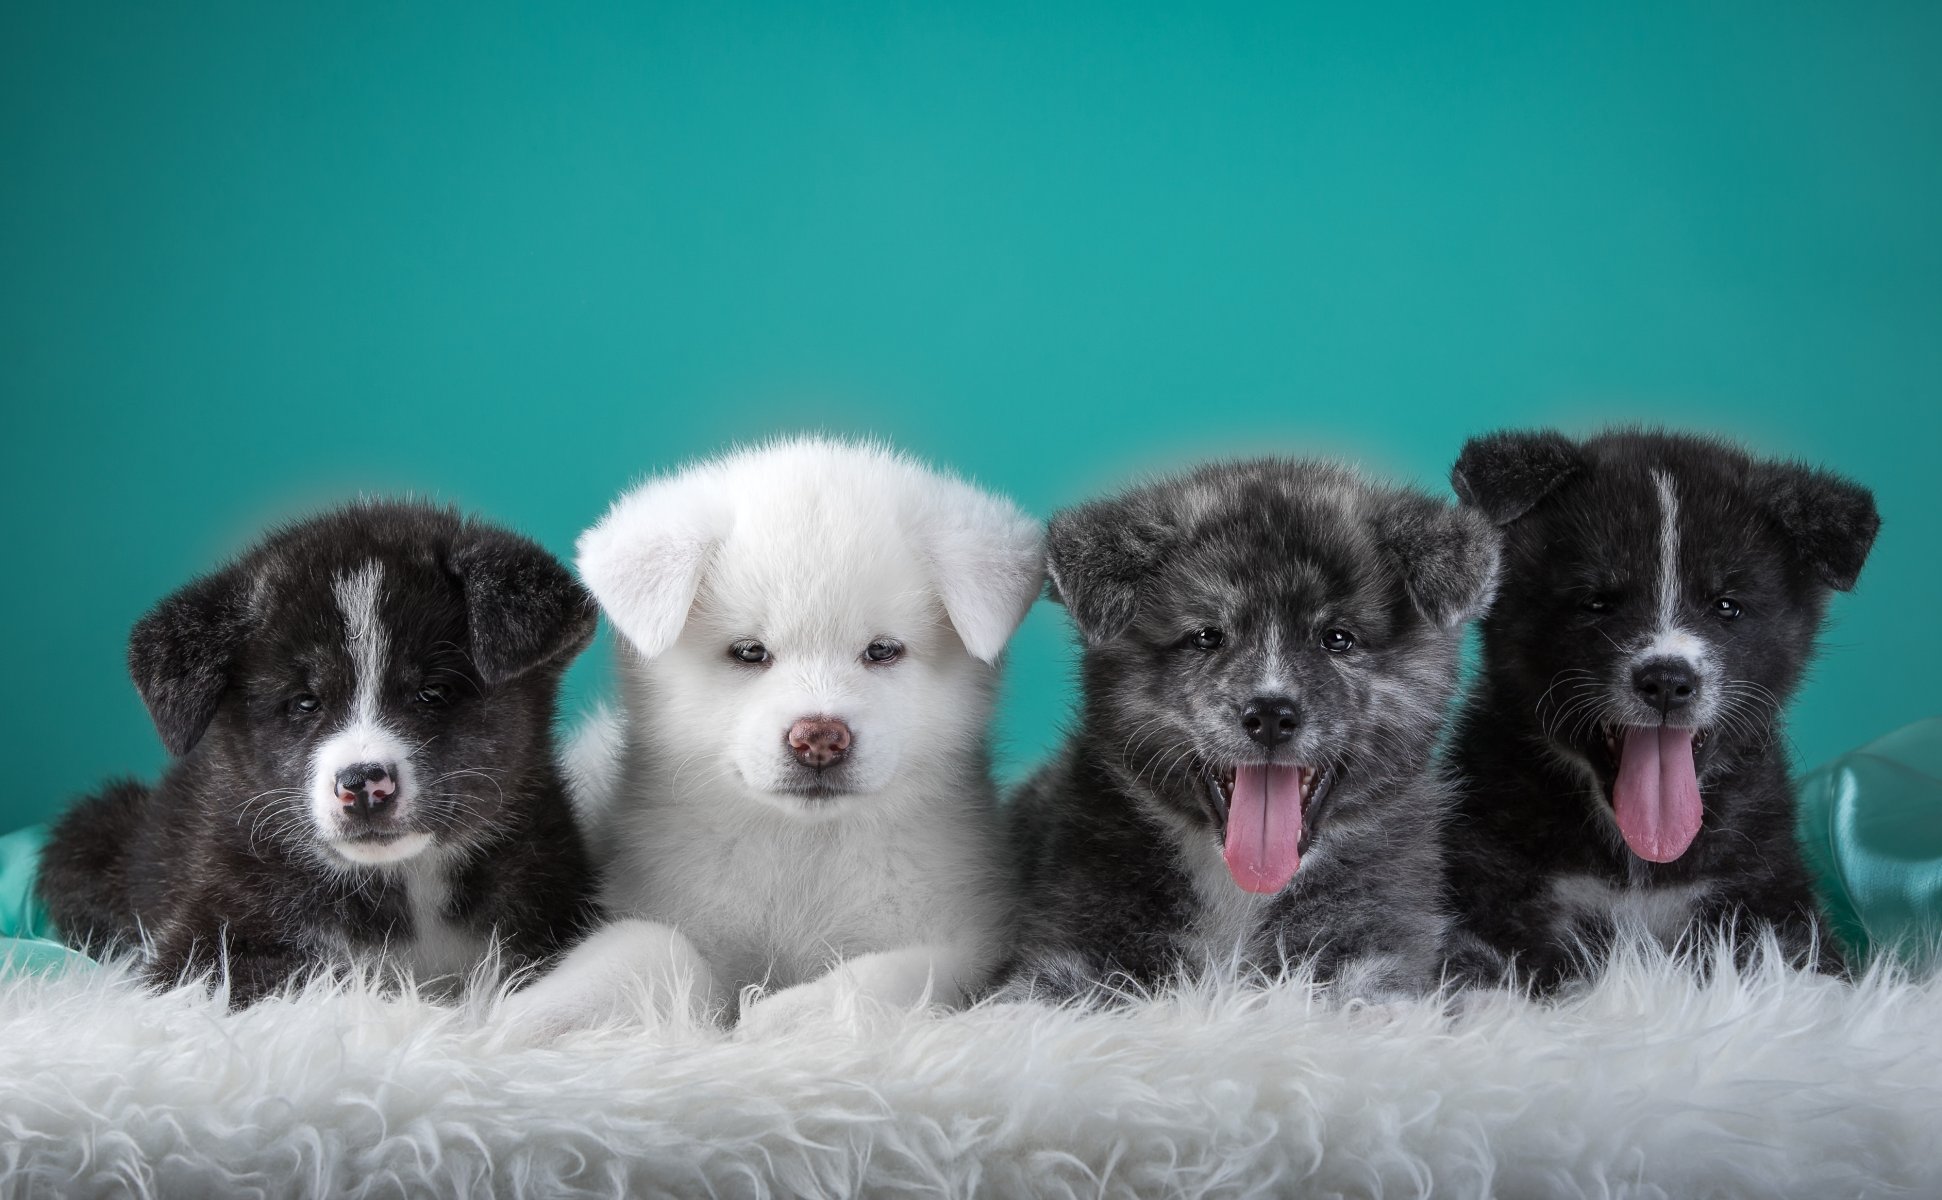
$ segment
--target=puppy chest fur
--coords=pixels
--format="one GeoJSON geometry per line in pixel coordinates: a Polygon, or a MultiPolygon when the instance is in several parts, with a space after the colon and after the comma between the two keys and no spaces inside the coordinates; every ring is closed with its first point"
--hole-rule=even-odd
{"type": "Polygon", "coordinates": [[[1633,886],[1586,874],[1568,874],[1549,878],[1541,904],[1551,913],[1552,936],[1558,944],[1602,941],[1619,932],[1639,932],[1671,947],[1687,937],[1701,906],[1716,887],[1704,882],[1658,886],[1633,886]]]}
{"type": "Polygon", "coordinates": [[[840,960],[887,948],[941,941],[984,945],[987,958],[1003,931],[1004,875],[995,844],[973,802],[969,821],[939,814],[920,821],[828,820],[809,824],[789,815],[761,813],[740,821],[716,822],[652,808],[634,816],[626,837],[639,871],[627,878],[615,871],[606,897],[610,909],[652,917],[681,929],[735,989],[755,983],[784,988],[816,977],[840,960]]]}

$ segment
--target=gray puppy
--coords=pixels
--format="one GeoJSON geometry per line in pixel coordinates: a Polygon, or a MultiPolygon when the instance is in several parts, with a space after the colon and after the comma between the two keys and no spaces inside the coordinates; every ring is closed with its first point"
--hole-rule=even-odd
{"type": "Polygon", "coordinates": [[[1270,972],[1302,963],[1352,995],[1408,994],[1435,985],[1447,921],[1440,893],[1439,833],[1451,792],[1431,763],[1456,681],[1462,629],[1492,598],[1499,538],[1486,519],[1413,490],[1376,486],[1333,463],[1268,459],[1216,464],[1056,514],[1048,538],[1051,587],[1084,638],[1080,721],[1059,758],[1025,785],[1014,800],[1013,825],[1025,874],[1021,943],[1003,994],[1066,998],[1102,987],[1147,989],[1213,964],[1270,972]]]}

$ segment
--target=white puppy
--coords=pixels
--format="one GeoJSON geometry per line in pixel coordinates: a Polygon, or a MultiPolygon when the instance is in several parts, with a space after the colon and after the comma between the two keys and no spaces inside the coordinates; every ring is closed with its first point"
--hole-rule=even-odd
{"type": "Polygon", "coordinates": [[[550,975],[514,998],[513,1019],[551,1030],[611,1018],[634,989],[722,1009],[741,1001],[743,1027],[775,1025],[851,990],[888,1004],[955,1003],[985,979],[1005,950],[1012,898],[987,762],[986,735],[1002,650],[1042,586],[1040,527],[1013,505],[880,447],[804,438],[700,463],[627,493],[578,543],[580,572],[619,633],[624,716],[615,770],[593,840],[606,865],[603,901],[621,919],[585,942],[550,975]]]}

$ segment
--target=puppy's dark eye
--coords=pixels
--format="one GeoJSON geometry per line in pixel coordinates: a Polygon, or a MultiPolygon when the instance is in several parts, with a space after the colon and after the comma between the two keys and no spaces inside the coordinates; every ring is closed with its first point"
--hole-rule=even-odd
{"type": "Polygon", "coordinates": [[[1339,629],[1330,629],[1323,634],[1321,641],[1321,646],[1330,653],[1338,654],[1347,652],[1355,646],[1356,640],[1352,634],[1345,630],[1339,629]]]}
{"type": "Polygon", "coordinates": [[[1714,614],[1724,620],[1733,620],[1739,618],[1743,612],[1743,608],[1735,599],[1728,597],[1721,597],[1713,601],[1712,607],[1714,614]]]}
{"type": "Polygon", "coordinates": [[[753,640],[741,640],[731,644],[729,651],[730,655],[741,662],[752,665],[764,665],[772,660],[767,648],[761,643],[753,640]]]}
{"type": "Polygon", "coordinates": [[[1194,631],[1188,638],[1188,643],[1195,648],[1205,651],[1211,651],[1219,648],[1224,642],[1225,638],[1224,631],[1217,628],[1209,627],[1194,631]]]}
{"type": "Polygon", "coordinates": [[[443,685],[429,684],[420,688],[416,694],[417,701],[428,706],[436,706],[446,704],[448,695],[447,689],[443,685]]]}
{"type": "Polygon", "coordinates": [[[1605,615],[1611,613],[1616,607],[1616,599],[1609,594],[1599,593],[1587,597],[1580,602],[1581,611],[1595,615],[1605,615]]]}
{"type": "Polygon", "coordinates": [[[305,715],[314,713],[320,709],[321,701],[314,695],[307,693],[302,693],[290,699],[288,703],[289,710],[294,714],[305,715]]]}
{"type": "Polygon", "coordinates": [[[866,648],[864,655],[869,662],[875,664],[886,664],[896,661],[904,654],[904,645],[893,639],[878,639],[871,642],[866,648]]]}

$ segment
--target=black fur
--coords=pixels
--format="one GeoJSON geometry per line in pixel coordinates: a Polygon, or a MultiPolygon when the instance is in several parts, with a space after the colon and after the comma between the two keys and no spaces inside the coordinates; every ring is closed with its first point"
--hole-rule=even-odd
{"type": "Polygon", "coordinates": [[[552,723],[560,674],[594,634],[597,609],[558,561],[529,540],[427,505],[369,502],[283,528],[233,564],[182,588],[137,623],[130,640],[130,671],[174,760],[157,786],[118,782],[78,804],[59,822],[44,853],[38,888],[57,927],[71,943],[100,953],[141,948],[144,976],[159,986],[189,975],[227,969],[232,1003],[246,1004],[311,968],[385,946],[408,945],[416,933],[411,894],[430,862],[447,893],[437,911],[452,927],[484,941],[496,935],[506,965],[516,969],[546,959],[581,930],[591,915],[590,865],[554,765],[552,723]],[[430,833],[432,847],[402,864],[360,865],[333,851],[312,817],[313,751],[344,724],[356,684],[336,582],[372,562],[384,570],[377,613],[390,647],[378,701],[382,717],[408,743],[418,790],[390,833],[430,833]],[[320,708],[305,714],[291,704],[297,694],[315,695],[320,708]]]}
{"type": "Polygon", "coordinates": [[[1496,532],[1480,517],[1412,491],[1375,487],[1328,463],[1266,460],[1220,464],[1057,514],[1047,543],[1053,589],[1084,638],[1082,714],[1062,754],[1016,794],[1012,819],[1025,874],[1021,948],[1006,993],[1065,996],[1119,983],[1148,988],[1217,960],[1271,972],[1292,961],[1311,962],[1318,976],[1361,991],[1411,991],[1433,984],[1443,945],[1436,838],[1448,791],[1429,762],[1454,688],[1462,624],[1486,603],[1496,570],[1496,532]],[[1335,779],[1307,813],[1304,856],[1291,882],[1276,896],[1249,897],[1219,865],[1227,807],[1209,772],[1263,760],[1328,766],[1335,779]],[[1270,678],[1300,710],[1300,730],[1289,747],[1266,752],[1241,730],[1241,709],[1270,678]],[[1353,631],[1354,648],[1333,654],[1321,644],[1329,629],[1353,631]],[[1217,649],[1200,649],[1189,635],[1206,626],[1224,631],[1217,649]]]}
{"type": "Polygon", "coordinates": [[[1790,952],[1837,971],[1839,954],[1821,933],[1794,835],[1794,805],[1782,733],[1782,711],[1809,662],[1831,589],[1852,588],[1880,525],[1870,493],[1847,480],[1802,465],[1759,461],[1717,440],[1628,430],[1577,443],[1555,433],[1502,433],[1471,440],[1452,471],[1458,495],[1505,527],[1503,585],[1483,625],[1483,672],[1458,721],[1451,754],[1464,790],[1448,846],[1450,882],[1462,929],[1499,955],[1515,956],[1521,973],[1538,987],[1550,987],[1591,967],[1626,910],[1658,912],[1657,935],[1674,943],[1696,930],[1730,927],[1741,941],[1770,925],[1790,952]],[[1611,801],[1616,762],[1602,729],[1639,722],[1629,680],[1636,649],[1659,624],[1662,504],[1655,472],[1667,478],[1677,502],[1677,582],[1671,612],[1704,648],[1697,701],[1716,706],[1696,758],[1702,797],[1702,829],[1684,854],[1670,863],[1647,862],[1619,837],[1611,801]]]}

